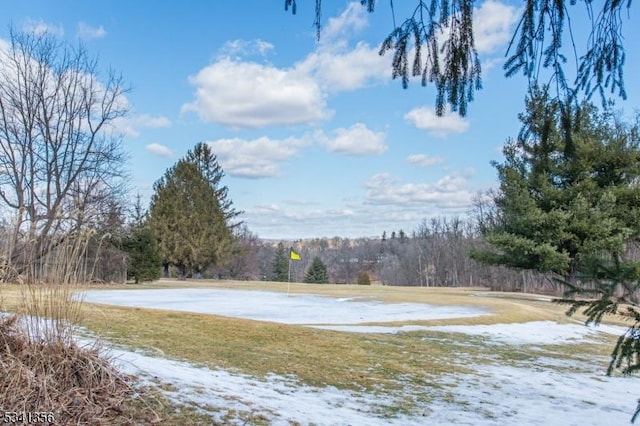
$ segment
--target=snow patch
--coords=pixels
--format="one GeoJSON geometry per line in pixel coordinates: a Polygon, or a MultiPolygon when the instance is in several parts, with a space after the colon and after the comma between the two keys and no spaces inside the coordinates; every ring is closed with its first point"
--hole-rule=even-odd
{"type": "Polygon", "coordinates": [[[449,386],[453,395],[439,398],[430,408],[431,412],[426,423],[431,424],[498,426],[513,424],[524,426],[545,425],[571,426],[629,424],[640,390],[640,381],[635,377],[605,377],[605,366],[593,367],[590,373],[574,373],[546,368],[524,368],[505,365],[471,365],[477,375],[448,375],[441,380],[449,386]]]}
{"type": "Polygon", "coordinates": [[[455,306],[440,306],[417,303],[385,303],[373,300],[340,299],[313,295],[285,294],[276,292],[214,289],[159,289],[157,290],[96,290],[86,291],[83,298],[85,302],[135,307],[183,311],[289,324],[315,325],[326,324],[355,324],[371,322],[384,322],[475,317],[490,314],[485,310],[473,307],[455,306]]]}
{"type": "Polygon", "coordinates": [[[459,425],[500,426],[506,424],[516,424],[524,426],[552,425],[575,426],[629,423],[640,389],[640,381],[633,377],[608,377],[604,375],[606,360],[598,359],[591,363],[579,362],[579,366],[587,372],[568,371],[568,367],[575,367],[575,362],[542,358],[532,366],[494,365],[466,365],[476,371],[471,374],[447,374],[438,379],[443,388],[419,387],[389,392],[385,396],[362,392],[342,390],[334,387],[313,387],[296,383],[295,378],[271,375],[263,379],[219,369],[203,368],[184,362],[155,358],[130,351],[111,349],[120,368],[130,374],[135,374],[153,383],[152,378],[175,386],[180,391],[168,391],[168,395],[176,401],[206,407],[210,405],[218,408],[209,413],[215,421],[222,421],[227,413],[240,412],[234,424],[246,424],[241,414],[252,412],[266,417],[271,425],[288,425],[292,422],[320,425],[459,425]],[[432,402],[422,406],[415,414],[389,417],[387,409],[392,409],[407,393],[416,398],[425,394],[432,402]]]}
{"type": "Polygon", "coordinates": [[[581,324],[561,324],[551,321],[534,321],[523,323],[507,323],[487,325],[450,325],[426,327],[426,330],[459,333],[487,337],[499,343],[518,345],[526,344],[533,345],[578,343],[586,339],[594,339],[601,333],[622,335],[626,329],[622,327],[608,326],[585,326],[581,324]]]}

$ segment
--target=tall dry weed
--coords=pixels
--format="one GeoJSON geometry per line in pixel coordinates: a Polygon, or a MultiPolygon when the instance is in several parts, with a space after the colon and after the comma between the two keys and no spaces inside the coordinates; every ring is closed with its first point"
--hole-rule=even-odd
{"type": "Polygon", "coordinates": [[[2,284],[0,284],[0,409],[11,412],[50,413],[48,419],[57,425],[110,425],[150,423],[158,416],[142,413],[143,422],[132,420],[139,415],[128,408],[140,398],[130,385],[131,379],[114,368],[111,361],[99,343],[81,344],[74,336],[75,327],[81,320],[82,298],[73,295],[81,289],[79,283],[89,278],[95,268],[95,259],[89,259],[87,252],[90,232],[60,241],[45,257],[31,256],[26,246],[22,260],[29,263],[17,265],[7,261],[10,254],[5,250],[13,247],[5,245],[0,248],[2,280],[10,279],[19,286],[18,304],[12,304],[13,314],[2,313],[6,307],[3,303],[2,284]]]}
{"type": "Polygon", "coordinates": [[[67,342],[57,339],[42,339],[32,340],[25,330],[25,325],[20,319],[19,314],[0,318],[0,368],[2,372],[0,383],[0,406],[6,411],[40,413],[50,413],[54,420],[51,424],[70,425],[90,425],[129,424],[130,420],[122,416],[126,401],[132,397],[133,393],[126,377],[115,370],[101,352],[99,346],[82,346],[73,341],[67,342]]]}

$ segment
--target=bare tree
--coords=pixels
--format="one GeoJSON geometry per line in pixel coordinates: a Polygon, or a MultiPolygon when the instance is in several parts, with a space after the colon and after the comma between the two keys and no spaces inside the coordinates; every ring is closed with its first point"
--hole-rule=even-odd
{"type": "Polygon", "coordinates": [[[96,59],[89,56],[83,45],[71,46],[61,42],[49,34],[22,33],[11,30],[9,48],[0,49],[0,202],[12,226],[6,242],[0,280],[8,280],[27,273],[28,266],[54,251],[59,243],[91,227],[108,206],[107,199],[122,191],[124,154],[114,126],[127,112],[126,92],[121,77],[111,72],[100,81],[96,59]]]}

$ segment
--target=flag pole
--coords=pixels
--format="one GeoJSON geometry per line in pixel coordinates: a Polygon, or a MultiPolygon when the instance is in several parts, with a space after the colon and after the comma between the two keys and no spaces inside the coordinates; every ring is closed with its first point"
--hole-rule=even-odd
{"type": "Polygon", "coordinates": [[[289,256],[288,267],[288,279],[287,292],[287,296],[289,296],[290,287],[291,269],[291,255],[289,256]]]}

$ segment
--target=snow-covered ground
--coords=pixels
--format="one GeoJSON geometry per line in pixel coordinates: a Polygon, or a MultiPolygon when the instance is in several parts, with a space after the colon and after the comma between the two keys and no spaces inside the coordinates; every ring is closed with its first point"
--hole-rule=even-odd
{"type": "Polygon", "coordinates": [[[288,294],[263,291],[229,290],[216,289],[159,289],[155,290],[92,290],[84,293],[84,301],[92,303],[101,303],[126,306],[184,311],[290,324],[353,324],[373,322],[405,321],[427,319],[440,319],[472,317],[488,313],[485,311],[474,307],[439,306],[415,303],[401,303],[389,304],[370,299],[352,298],[335,298],[310,295],[288,294]]]}
{"type": "MultiPolygon", "coordinates": [[[[208,405],[222,408],[209,413],[219,421],[228,413],[238,413],[234,424],[244,424],[248,412],[259,413],[275,425],[302,424],[331,425],[505,425],[609,425],[628,424],[640,393],[640,379],[604,376],[607,359],[588,357],[565,361],[546,357],[539,347],[531,353],[534,360],[505,363],[469,359],[467,366],[475,371],[469,374],[449,374],[441,377],[440,388],[422,388],[406,383],[401,391],[376,394],[343,390],[332,387],[314,387],[298,383],[294,377],[271,376],[259,378],[220,369],[211,369],[183,362],[152,357],[136,352],[115,348],[111,350],[121,368],[150,382],[159,381],[174,385],[176,390],[168,393],[175,400],[204,407],[208,405]],[[417,410],[412,414],[389,418],[390,408],[415,396],[417,410]]],[[[342,331],[375,332],[421,331],[416,339],[439,338],[437,334],[429,337],[429,331],[446,332],[461,340],[467,335],[481,336],[489,343],[512,345],[518,350],[527,350],[519,345],[538,345],[593,341],[604,333],[620,333],[623,329],[615,327],[588,328],[579,324],[562,324],[546,321],[512,324],[425,327],[413,326],[396,327],[362,326],[357,323],[424,319],[482,315],[484,311],[462,307],[439,307],[417,304],[385,304],[369,300],[334,299],[316,296],[287,296],[276,293],[226,290],[145,290],[139,291],[88,291],[84,301],[208,313],[292,324],[324,324],[342,331]]]]}

